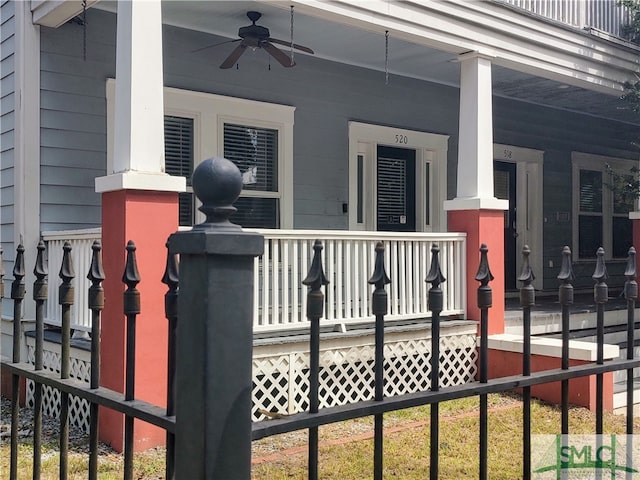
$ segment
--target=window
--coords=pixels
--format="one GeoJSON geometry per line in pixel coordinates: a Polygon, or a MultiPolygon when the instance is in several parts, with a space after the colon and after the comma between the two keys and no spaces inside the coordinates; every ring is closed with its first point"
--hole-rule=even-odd
{"type": "Polygon", "coordinates": [[[175,116],[165,115],[164,120],[165,150],[165,172],[171,175],[186,177],[187,192],[179,193],[179,226],[189,226],[194,224],[194,205],[191,180],[194,158],[193,152],[194,148],[193,142],[194,138],[194,122],[192,118],[186,118],[175,116]]]}
{"type": "Polygon", "coordinates": [[[595,259],[597,248],[604,247],[606,258],[626,258],[628,250],[632,243],[632,225],[628,215],[633,208],[633,201],[625,198],[611,189],[612,181],[607,170],[607,164],[615,171],[626,174],[635,162],[578,153],[574,152],[572,156],[573,163],[574,207],[574,252],[577,252],[578,259],[595,259]]]}
{"type": "MultiPolygon", "coordinates": [[[[293,228],[293,139],[294,107],[166,87],[164,91],[165,125],[165,172],[171,175],[185,176],[187,180],[187,192],[180,194],[180,225],[190,225],[204,220],[204,215],[197,211],[197,201],[192,195],[190,174],[201,160],[216,156],[223,156],[236,164],[243,174],[243,189],[239,198],[234,205],[238,210],[229,220],[248,228],[293,228]]],[[[108,171],[112,163],[113,107],[115,91],[115,81],[110,78],[107,83],[108,150],[107,155],[108,171]]]]}

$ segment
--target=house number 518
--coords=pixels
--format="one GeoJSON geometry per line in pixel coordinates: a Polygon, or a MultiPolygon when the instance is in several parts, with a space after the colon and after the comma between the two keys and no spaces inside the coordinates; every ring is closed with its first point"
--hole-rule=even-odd
{"type": "Polygon", "coordinates": [[[406,135],[396,134],[395,137],[395,143],[398,144],[408,144],[408,138],[406,135]]]}

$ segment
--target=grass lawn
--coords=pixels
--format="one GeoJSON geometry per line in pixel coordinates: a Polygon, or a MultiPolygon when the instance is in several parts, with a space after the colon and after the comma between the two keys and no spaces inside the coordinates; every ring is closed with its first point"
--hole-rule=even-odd
{"type": "MultiPolygon", "coordinates": [[[[409,480],[429,478],[429,407],[419,407],[385,415],[384,466],[384,478],[409,480]]],[[[373,419],[365,418],[320,428],[320,478],[342,480],[372,478],[373,462],[373,419]]],[[[479,402],[477,398],[469,398],[440,404],[440,479],[453,479],[478,478],[478,420],[479,402]]],[[[506,395],[490,395],[489,400],[489,478],[514,480],[522,476],[522,409],[519,397],[506,395]]],[[[306,479],[306,432],[296,432],[257,441],[253,445],[253,478],[259,480],[306,479]]],[[[532,405],[532,434],[557,434],[560,430],[560,411],[558,407],[535,401],[532,405]]],[[[136,455],[134,478],[141,479],[164,478],[164,451],[160,448],[136,455]]],[[[85,436],[73,440],[69,462],[70,478],[85,478],[88,459],[85,436]]],[[[100,479],[122,478],[122,457],[103,446],[100,458],[100,479]]],[[[581,408],[572,408],[570,412],[570,433],[594,434],[595,429],[595,414],[581,408]]],[[[57,478],[59,458],[54,438],[46,440],[43,456],[43,479],[57,478]]],[[[20,451],[20,479],[31,479],[32,439],[26,435],[21,438],[20,451]]],[[[625,417],[605,413],[604,428],[606,434],[625,432],[625,417]]],[[[0,470],[4,479],[9,469],[9,439],[5,434],[0,450],[0,470]]],[[[640,418],[634,420],[635,432],[640,431],[640,418]]],[[[11,423],[3,407],[3,424],[11,423]]]]}

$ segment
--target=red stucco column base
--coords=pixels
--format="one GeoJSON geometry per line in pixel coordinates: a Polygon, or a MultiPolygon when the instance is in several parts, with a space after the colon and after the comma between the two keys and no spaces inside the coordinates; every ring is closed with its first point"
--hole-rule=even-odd
{"type": "MultiPolygon", "coordinates": [[[[105,307],[103,311],[101,327],[101,386],[124,393],[125,384],[126,320],[123,314],[123,293],[127,287],[121,281],[125,265],[127,240],[133,240],[137,247],[136,256],[140,279],[137,288],[140,292],[141,312],[136,319],[136,356],[135,397],[160,406],[166,406],[167,358],[167,323],[164,313],[164,295],[167,287],[161,282],[165,267],[167,237],[178,229],[178,194],[174,192],[159,192],[132,190],[120,190],[102,194],[102,237],[104,270],[106,278],[103,284],[105,292],[105,307]]],[[[100,412],[99,432],[101,441],[111,445],[116,451],[123,451],[124,417],[115,411],[103,408],[100,412]]],[[[134,448],[137,452],[165,443],[165,431],[137,420],[134,426],[134,448]]]]}
{"type": "MultiPolygon", "coordinates": [[[[489,379],[522,374],[522,353],[489,349],[488,369],[489,379]]],[[[585,407],[594,412],[596,407],[596,375],[569,380],[569,404],[585,407]]],[[[561,404],[561,381],[531,387],[531,396],[554,404],[561,404]]],[[[531,355],[531,371],[534,372],[561,368],[561,358],[541,355],[531,355]]],[[[609,412],[613,411],[613,372],[603,374],[603,409],[609,412]]],[[[570,360],[570,366],[586,364],[591,362],[580,360],[570,360]]],[[[520,388],[517,393],[522,393],[520,388]]]]}
{"type": "Polygon", "coordinates": [[[475,279],[479,264],[481,244],[486,244],[488,248],[488,260],[494,279],[490,284],[493,296],[493,305],[489,310],[488,334],[504,333],[504,306],[505,302],[504,287],[504,212],[500,210],[453,210],[448,212],[448,229],[452,232],[465,232],[467,236],[466,252],[467,270],[466,286],[467,290],[467,313],[468,319],[480,321],[480,312],[477,306],[477,289],[480,284],[475,279]]]}

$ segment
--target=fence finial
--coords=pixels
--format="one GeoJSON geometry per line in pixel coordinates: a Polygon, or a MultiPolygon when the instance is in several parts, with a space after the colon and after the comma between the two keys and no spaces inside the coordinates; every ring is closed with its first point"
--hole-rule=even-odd
{"type": "Polygon", "coordinates": [[[608,287],[605,281],[608,279],[608,275],[604,258],[605,253],[603,247],[598,247],[596,254],[597,259],[594,274],[593,272],[592,278],[596,283],[594,286],[594,300],[596,304],[601,303],[606,303],[608,300],[608,287]]]}
{"type": "Polygon", "coordinates": [[[446,279],[441,271],[441,267],[439,257],[440,250],[438,244],[433,243],[431,249],[432,257],[429,271],[425,280],[428,283],[432,283],[432,288],[438,288],[440,284],[446,281],[446,279]]]}
{"type": "Polygon", "coordinates": [[[33,298],[35,301],[42,300],[46,300],[48,296],[48,289],[46,279],[48,272],[47,261],[46,263],[44,253],[46,248],[42,239],[39,240],[37,247],[37,256],[33,272],[36,277],[36,281],[34,283],[33,298]]]}
{"type": "Polygon", "coordinates": [[[323,314],[324,298],[320,290],[323,285],[327,285],[329,282],[324,273],[321,253],[323,248],[321,240],[315,240],[313,247],[314,255],[310,269],[306,277],[302,282],[304,285],[308,286],[310,290],[308,295],[307,308],[307,315],[309,319],[321,318],[323,314]]]}
{"type": "Polygon", "coordinates": [[[376,258],[375,256],[374,270],[368,282],[376,287],[373,295],[372,312],[374,316],[385,315],[388,313],[388,297],[386,293],[385,286],[391,282],[386,272],[384,264],[384,246],[382,242],[377,242],[375,248],[376,258]]]}
{"type": "Polygon", "coordinates": [[[72,305],[74,302],[74,288],[71,282],[75,277],[75,273],[71,254],[72,248],[70,242],[65,241],[63,248],[63,256],[59,276],[62,280],[62,283],[59,287],[59,305],[72,305]]]}
{"type": "Polygon", "coordinates": [[[564,246],[562,250],[562,260],[561,269],[557,277],[563,284],[568,284],[574,281],[574,274],[572,268],[571,251],[568,246],[564,246]]]}
{"type": "Polygon", "coordinates": [[[100,283],[106,278],[103,268],[101,249],[102,249],[100,240],[95,240],[91,246],[92,252],[92,258],[87,278],[93,283],[89,288],[89,295],[88,308],[94,310],[100,310],[104,308],[104,291],[100,283]]]}
{"type": "Polygon", "coordinates": [[[223,157],[212,157],[201,162],[193,172],[192,179],[193,191],[202,204],[199,208],[206,216],[206,221],[193,227],[200,230],[207,229],[241,230],[240,226],[229,221],[229,217],[238,210],[233,205],[239,196],[243,186],[242,174],[235,164],[223,157]]]}
{"type": "Polygon", "coordinates": [[[122,282],[127,285],[127,289],[124,293],[124,314],[129,315],[140,314],[140,298],[139,293],[136,287],[140,280],[135,253],[136,249],[135,243],[131,240],[129,240],[126,247],[127,253],[126,264],[122,279],[122,282]]]}
{"type": "Polygon", "coordinates": [[[626,278],[624,293],[627,300],[634,300],[638,298],[638,286],[636,280],[636,252],[633,246],[629,248],[626,267],[625,270],[624,275],[626,278]]]}
{"type": "Polygon", "coordinates": [[[478,308],[490,308],[492,305],[492,288],[488,285],[494,278],[490,270],[488,259],[488,249],[487,245],[483,243],[480,247],[481,256],[479,265],[475,280],[480,282],[482,284],[478,287],[477,298],[478,308]]]}
{"type": "Polygon", "coordinates": [[[559,290],[559,303],[564,306],[566,305],[573,304],[573,288],[572,283],[574,279],[574,274],[572,268],[571,251],[568,246],[564,246],[562,250],[562,262],[561,269],[557,277],[561,282],[559,290]]]}
{"type": "Polygon", "coordinates": [[[11,298],[19,300],[23,299],[25,294],[24,275],[25,277],[24,256],[25,247],[20,243],[16,249],[16,254],[13,271],[14,280],[12,284],[11,298]]]}
{"type": "Polygon", "coordinates": [[[523,284],[520,290],[520,298],[521,306],[525,307],[529,307],[535,304],[535,292],[532,283],[535,279],[534,273],[531,267],[529,258],[531,251],[528,245],[524,245],[522,252],[523,263],[521,272],[517,280],[523,283],[523,284]]]}
{"type": "Polygon", "coordinates": [[[168,290],[165,296],[165,316],[168,318],[172,318],[177,316],[177,294],[179,283],[179,271],[177,255],[170,252],[169,249],[169,241],[166,242],[167,253],[165,269],[161,282],[168,286],[168,290]]]}
{"type": "Polygon", "coordinates": [[[375,247],[376,259],[375,257],[374,270],[372,275],[368,281],[368,283],[374,285],[378,289],[384,289],[384,286],[391,282],[386,272],[384,264],[384,246],[382,242],[377,242],[375,247]]]}

